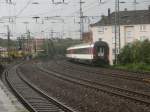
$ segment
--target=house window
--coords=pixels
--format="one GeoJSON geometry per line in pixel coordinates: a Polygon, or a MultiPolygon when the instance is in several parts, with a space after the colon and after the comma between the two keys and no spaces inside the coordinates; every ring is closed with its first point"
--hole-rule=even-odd
{"type": "Polygon", "coordinates": [[[140,36],[140,41],[143,41],[147,39],[147,37],[145,36],[140,36]]]}
{"type": "MultiPolygon", "coordinates": [[[[117,54],[119,54],[119,48],[116,48],[116,55],[117,54]]],[[[115,55],[115,48],[113,49],[112,50],[113,55],[115,55]]]]}
{"type": "Polygon", "coordinates": [[[146,25],[140,25],[140,31],[146,31],[146,25]]]}
{"type": "Polygon", "coordinates": [[[119,48],[117,48],[116,51],[117,54],[119,54],[119,48]]]}
{"type": "Polygon", "coordinates": [[[117,35],[115,39],[115,37],[112,37],[112,44],[114,44],[116,43],[114,42],[119,43],[119,37],[117,35]]]}
{"type": "Polygon", "coordinates": [[[115,55],[115,49],[112,49],[112,54],[115,55]]]}
{"type": "MultiPolygon", "coordinates": [[[[112,33],[115,33],[115,26],[112,26],[112,33]]],[[[119,27],[116,27],[116,31],[118,34],[119,30],[119,27]]]]}
{"type": "Polygon", "coordinates": [[[104,33],[104,27],[99,27],[98,32],[103,33],[104,33]]]}
{"type": "Polygon", "coordinates": [[[132,36],[132,32],[130,31],[129,30],[126,34],[128,38],[131,38],[132,36]]]}
{"type": "Polygon", "coordinates": [[[115,44],[115,37],[112,37],[112,44],[115,44]]]}
{"type": "Polygon", "coordinates": [[[112,33],[115,33],[115,26],[112,26],[112,33]]]}

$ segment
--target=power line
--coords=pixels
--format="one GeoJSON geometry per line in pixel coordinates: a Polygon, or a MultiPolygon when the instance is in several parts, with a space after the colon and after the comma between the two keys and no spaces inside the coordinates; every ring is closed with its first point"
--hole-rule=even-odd
{"type": "MultiPolygon", "coordinates": [[[[84,8],[88,8],[82,11],[85,12],[86,12],[90,9],[93,8],[97,5],[100,5],[98,4],[97,3],[99,2],[95,2],[93,3],[94,2],[90,2],[90,6],[89,7],[85,6],[81,7],[84,9],[84,8]],[[93,6],[94,3],[96,3],[96,4],[93,6]],[[92,6],[91,5],[92,3],[92,6]]],[[[106,0],[105,2],[99,3],[102,5],[103,5],[107,3],[109,3],[107,2],[112,0],[106,0]]],[[[76,13],[79,13],[79,11],[76,11],[70,14],[71,15],[72,15],[76,13]]],[[[86,3],[86,2],[85,1],[85,3],[86,3]]]]}
{"type": "Polygon", "coordinates": [[[30,4],[32,0],[29,0],[25,6],[20,10],[16,16],[16,17],[20,15],[30,4]]]}

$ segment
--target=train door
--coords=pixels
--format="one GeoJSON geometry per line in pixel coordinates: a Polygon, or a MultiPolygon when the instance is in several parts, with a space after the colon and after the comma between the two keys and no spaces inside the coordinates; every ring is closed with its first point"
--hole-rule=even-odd
{"type": "Polygon", "coordinates": [[[99,47],[97,53],[98,51],[98,57],[104,57],[104,47],[99,47]]]}
{"type": "Polygon", "coordinates": [[[96,56],[95,61],[96,59],[96,64],[100,65],[104,65],[108,63],[108,61],[107,57],[108,59],[107,55],[107,51],[106,47],[102,46],[96,46],[96,56]]]}
{"type": "Polygon", "coordinates": [[[94,46],[95,50],[94,54],[95,52],[94,56],[95,55],[94,61],[95,59],[96,63],[101,64],[99,65],[103,64],[107,64],[109,61],[108,60],[109,48],[107,43],[101,41],[97,41],[99,42],[96,42],[94,46]]]}
{"type": "Polygon", "coordinates": [[[96,49],[95,54],[97,58],[101,58],[104,57],[105,53],[105,51],[104,47],[100,46],[96,46],[95,51],[96,49]]]}

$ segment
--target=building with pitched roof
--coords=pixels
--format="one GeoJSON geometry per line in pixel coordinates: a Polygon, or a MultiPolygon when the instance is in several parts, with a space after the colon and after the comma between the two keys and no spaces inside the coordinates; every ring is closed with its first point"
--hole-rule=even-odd
{"type": "MultiPolygon", "coordinates": [[[[150,5],[148,9],[149,10],[140,10],[128,11],[126,8],[124,11],[120,11],[119,14],[120,32],[120,44],[121,48],[126,45],[126,44],[131,43],[137,40],[144,41],[142,40],[149,39],[150,41],[150,5]]],[[[115,41],[117,45],[117,50],[119,53],[119,45],[117,44],[119,40],[117,36],[116,37],[116,40],[115,37],[115,12],[110,13],[110,8],[108,11],[108,16],[102,16],[102,19],[96,23],[90,25],[90,29],[92,33],[92,41],[94,42],[100,40],[106,41],[109,45],[110,50],[109,55],[110,64],[113,64],[113,62],[115,58],[115,41]]],[[[119,34],[117,31],[117,35],[118,35],[119,34]]]]}

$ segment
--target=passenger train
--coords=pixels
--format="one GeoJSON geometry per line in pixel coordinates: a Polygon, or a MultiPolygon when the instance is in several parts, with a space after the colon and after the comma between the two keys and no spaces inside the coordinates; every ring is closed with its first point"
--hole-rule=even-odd
{"type": "Polygon", "coordinates": [[[109,47],[107,43],[103,41],[98,41],[94,43],[88,43],[76,45],[71,47],[67,48],[67,52],[66,57],[70,60],[81,62],[85,63],[96,64],[100,65],[109,64],[109,47]]]}

